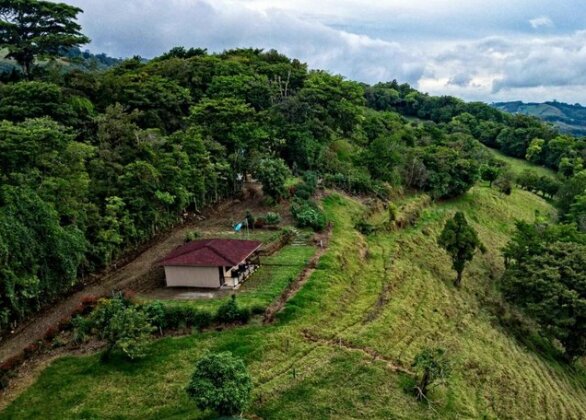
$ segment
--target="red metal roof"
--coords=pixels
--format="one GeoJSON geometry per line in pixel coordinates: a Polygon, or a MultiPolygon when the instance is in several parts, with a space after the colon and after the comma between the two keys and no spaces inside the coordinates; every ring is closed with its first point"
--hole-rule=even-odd
{"type": "Polygon", "coordinates": [[[259,241],[228,239],[204,239],[189,242],[175,249],[159,262],[160,265],[167,266],[218,266],[231,267],[241,262],[249,256],[263,244],[259,241]]]}

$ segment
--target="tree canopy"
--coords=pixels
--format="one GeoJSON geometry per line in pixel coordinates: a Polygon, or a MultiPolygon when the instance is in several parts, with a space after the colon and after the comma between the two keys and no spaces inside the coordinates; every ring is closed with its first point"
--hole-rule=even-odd
{"type": "Polygon", "coordinates": [[[456,212],[453,218],[448,220],[445,225],[443,230],[438,238],[438,244],[445,249],[452,259],[452,267],[458,273],[454,283],[456,287],[460,286],[464,269],[466,264],[473,259],[476,249],[484,249],[474,229],[468,223],[463,212],[456,212]]]}
{"type": "Polygon", "coordinates": [[[79,8],[62,3],[55,3],[47,1],[29,0],[0,0],[0,48],[8,48],[8,58],[13,58],[21,66],[25,76],[30,77],[33,63],[37,57],[57,57],[61,48],[76,47],[88,43],[90,39],[81,33],[81,27],[76,21],[77,15],[83,11],[79,8]]]}

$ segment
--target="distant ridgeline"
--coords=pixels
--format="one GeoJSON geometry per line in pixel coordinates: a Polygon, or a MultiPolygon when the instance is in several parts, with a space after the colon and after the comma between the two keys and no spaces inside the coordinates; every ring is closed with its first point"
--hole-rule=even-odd
{"type": "Polygon", "coordinates": [[[579,104],[573,105],[555,101],[540,103],[525,103],[521,101],[514,101],[512,102],[503,102],[493,103],[492,106],[500,110],[514,114],[521,114],[533,116],[552,123],[563,132],[581,136],[586,136],[586,108],[579,104]]]}

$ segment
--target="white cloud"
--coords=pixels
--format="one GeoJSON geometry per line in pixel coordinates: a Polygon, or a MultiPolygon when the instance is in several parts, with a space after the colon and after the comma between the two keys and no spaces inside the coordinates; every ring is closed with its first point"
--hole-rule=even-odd
{"type": "Polygon", "coordinates": [[[359,0],[126,0],[64,0],[84,8],[85,13],[79,17],[85,31],[93,40],[90,49],[116,56],[140,55],[151,58],[175,46],[203,47],[213,51],[239,47],[273,48],[306,62],[313,68],[318,68],[370,83],[394,79],[410,83],[433,94],[452,94],[468,99],[489,101],[506,99],[586,101],[586,37],[585,33],[586,11],[581,0],[568,0],[556,3],[546,0],[507,0],[454,2],[447,0],[384,0],[368,3],[359,0]]]}
{"type": "Polygon", "coordinates": [[[530,26],[534,29],[548,28],[552,28],[555,26],[553,22],[549,17],[545,16],[541,16],[529,20],[530,26]]]}

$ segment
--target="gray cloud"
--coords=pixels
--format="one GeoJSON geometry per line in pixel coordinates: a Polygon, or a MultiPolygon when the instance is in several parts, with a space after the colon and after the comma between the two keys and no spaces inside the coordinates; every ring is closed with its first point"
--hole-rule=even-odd
{"type": "Polygon", "coordinates": [[[85,12],[80,19],[85,31],[93,40],[90,49],[116,56],[141,55],[147,57],[155,56],[175,46],[204,47],[214,51],[238,47],[273,48],[306,62],[313,68],[322,68],[356,80],[374,82],[395,79],[408,82],[433,94],[453,94],[468,99],[489,101],[510,99],[545,100],[554,98],[574,102],[586,102],[586,65],[585,34],[586,11],[580,0],[568,0],[554,4],[547,0],[507,0],[454,2],[447,0],[391,0],[369,4],[356,0],[177,0],[64,0],[84,8],[85,12]]]}

